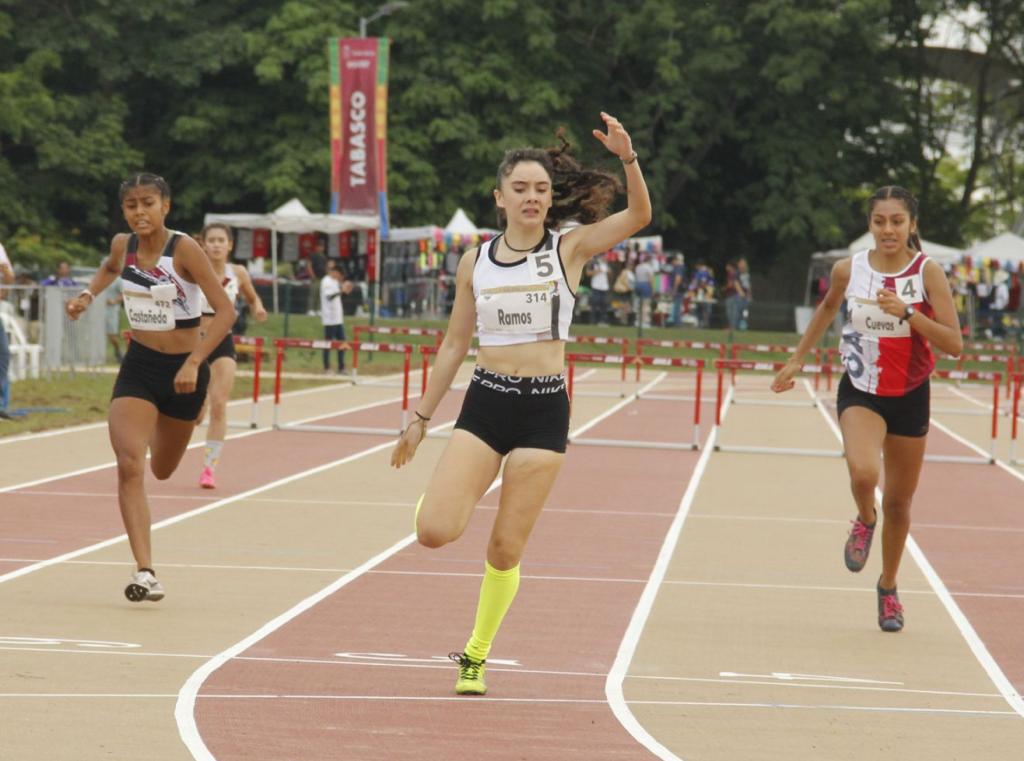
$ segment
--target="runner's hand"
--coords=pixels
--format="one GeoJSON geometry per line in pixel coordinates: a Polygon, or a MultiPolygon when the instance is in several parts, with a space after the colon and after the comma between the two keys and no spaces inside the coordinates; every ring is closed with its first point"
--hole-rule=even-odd
{"type": "Polygon", "coordinates": [[[795,376],[800,372],[801,364],[789,360],[785,365],[777,374],[773,380],[771,386],[771,390],[776,393],[780,393],[792,389],[795,384],[795,376]]]}
{"type": "Polygon", "coordinates": [[[601,112],[601,116],[608,130],[606,134],[598,130],[593,130],[593,135],[611,152],[617,155],[620,159],[625,160],[629,159],[633,152],[631,138],[619,120],[605,112],[601,112]]]}
{"type": "Polygon", "coordinates": [[[391,460],[392,467],[400,468],[412,460],[419,445],[426,436],[426,425],[424,421],[417,418],[402,433],[392,453],[391,460]]]}
{"type": "Polygon", "coordinates": [[[176,393],[181,394],[191,393],[196,390],[198,371],[198,363],[194,362],[190,360],[186,360],[175,375],[174,382],[174,388],[176,393]]]}
{"type": "Polygon", "coordinates": [[[78,319],[92,302],[88,300],[80,295],[68,300],[65,304],[65,309],[68,316],[73,321],[78,319]]]}

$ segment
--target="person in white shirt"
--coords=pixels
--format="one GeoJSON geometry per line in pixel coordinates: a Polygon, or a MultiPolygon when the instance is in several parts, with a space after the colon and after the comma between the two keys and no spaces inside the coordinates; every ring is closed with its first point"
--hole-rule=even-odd
{"type": "MultiPolygon", "coordinates": [[[[342,299],[342,294],[349,294],[352,289],[352,283],[346,279],[334,261],[329,260],[327,264],[327,274],[322,278],[320,286],[320,310],[325,340],[342,341],[346,340],[342,299]]],[[[338,362],[337,374],[345,374],[345,351],[340,348],[337,352],[338,362]]],[[[330,372],[330,350],[324,349],[323,354],[323,368],[325,373],[330,372]]]]}
{"type": "Polygon", "coordinates": [[[590,280],[590,305],[591,321],[595,324],[606,324],[608,319],[609,292],[610,286],[609,280],[610,268],[602,253],[594,257],[589,268],[590,280]]]}

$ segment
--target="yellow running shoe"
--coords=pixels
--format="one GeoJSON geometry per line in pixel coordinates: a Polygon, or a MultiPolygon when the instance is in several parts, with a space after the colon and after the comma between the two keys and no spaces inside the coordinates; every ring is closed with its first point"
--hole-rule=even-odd
{"type": "Polygon", "coordinates": [[[487,687],[484,681],[485,666],[486,660],[474,660],[464,653],[452,652],[448,657],[453,661],[459,664],[459,674],[455,689],[456,693],[462,695],[486,695],[487,687]]]}

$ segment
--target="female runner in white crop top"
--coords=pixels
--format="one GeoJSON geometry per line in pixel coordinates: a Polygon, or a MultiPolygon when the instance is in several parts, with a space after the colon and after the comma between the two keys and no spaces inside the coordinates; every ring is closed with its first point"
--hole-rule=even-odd
{"type": "Polygon", "coordinates": [[[524,149],[508,152],[499,168],[494,198],[505,223],[503,233],[484,250],[466,252],[458,266],[454,306],[435,367],[412,424],[402,434],[392,454],[392,465],[399,468],[411,460],[426,433],[426,424],[442,400],[469,349],[475,328],[481,333],[478,365],[456,428],[417,507],[416,530],[420,544],[436,549],[460,537],[477,502],[491,485],[505,459],[499,506],[489,543],[473,633],[463,651],[451,655],[459,664],[457,694],[484,694],[484,663],[499,625],[518,588],[520,557],[562,464],[568,427],[568,407],[563,376],[567,321],[563,317],[565,299],[571,299],[587,261],[643,229],[651,220],[651,201],[628,134],[617,118],[601,113],[607,133],[594,129],[593,136],[622,161],[627,181],[628,208],[606,217],[607,207],[621,187],[612,175],[582,168],[567,154],[567,144],[552,150],[524,149]],[[560,237],[548,231],[572,219],[582,223],[560,237]],[[504,266],[510,270],[506,279],[494,273],[504,266]]]}
{"type": "MultiPolygon", "coordinates": [[[[229,332],[208,357],[211,375],[206,402],[198,420],[203,421],[205,409],[210,409],[203,466],[199,479],[200,487],[210,489],[216,488],[215,472],[223,447],[227,426],[227,402],[232,389],[237,365],[233,337],[229,332]]],[[[266,321],[267,313],[245,267],[228,261],[233,245],[233,237],[228,226],[218,223],[205,225],[200,236],[200,242],[210,260],[213,270],[233,303],[240,294],[250,306],[254,319],[258,322],[266,321]]],[[[203,299],[201,328],[204,332],[214,319],[214,310],[203,299]]]]}
{"type": "Polygon", "coordinates": [[[167,181],[151,173],[133,175],[120,186],[121,209],[133,235],[121,233],[112,238],[110,252],[86,289],[65,306],[70,319],[77,319],[106,287],[121,275],[124,283],[125,306],[132,329],[132,338],[118,375],[108,415],[109,434],[117,461],[119,505],[137,569],[124,593],[133,602],[162,599],[164,591],[153,570],[150,529],[151,519],[144,483],[146,452],[150,449],[150,469],[158,479],[165,480],[175,471],[191,438],[210,374],[204,359],[230,330],[235,315],[232,305],[200,246],[191,237],[168,230],[164,224],[172,202],[167,181]],[[216,312],[203,339],[199,332],[200,290],[216,312]]]}

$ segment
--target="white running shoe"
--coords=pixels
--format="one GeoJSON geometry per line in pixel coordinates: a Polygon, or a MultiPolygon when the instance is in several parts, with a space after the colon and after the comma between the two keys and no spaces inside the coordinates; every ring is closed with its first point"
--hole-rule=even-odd
{"type": "Polygon", "coordinates": [[[131,581],[125,589],[125,595],[131,602],[150,601],[160,601],[164,596],[164,589],[153,573],[148,570],[140,570],[134,574],[131,581]]]}

